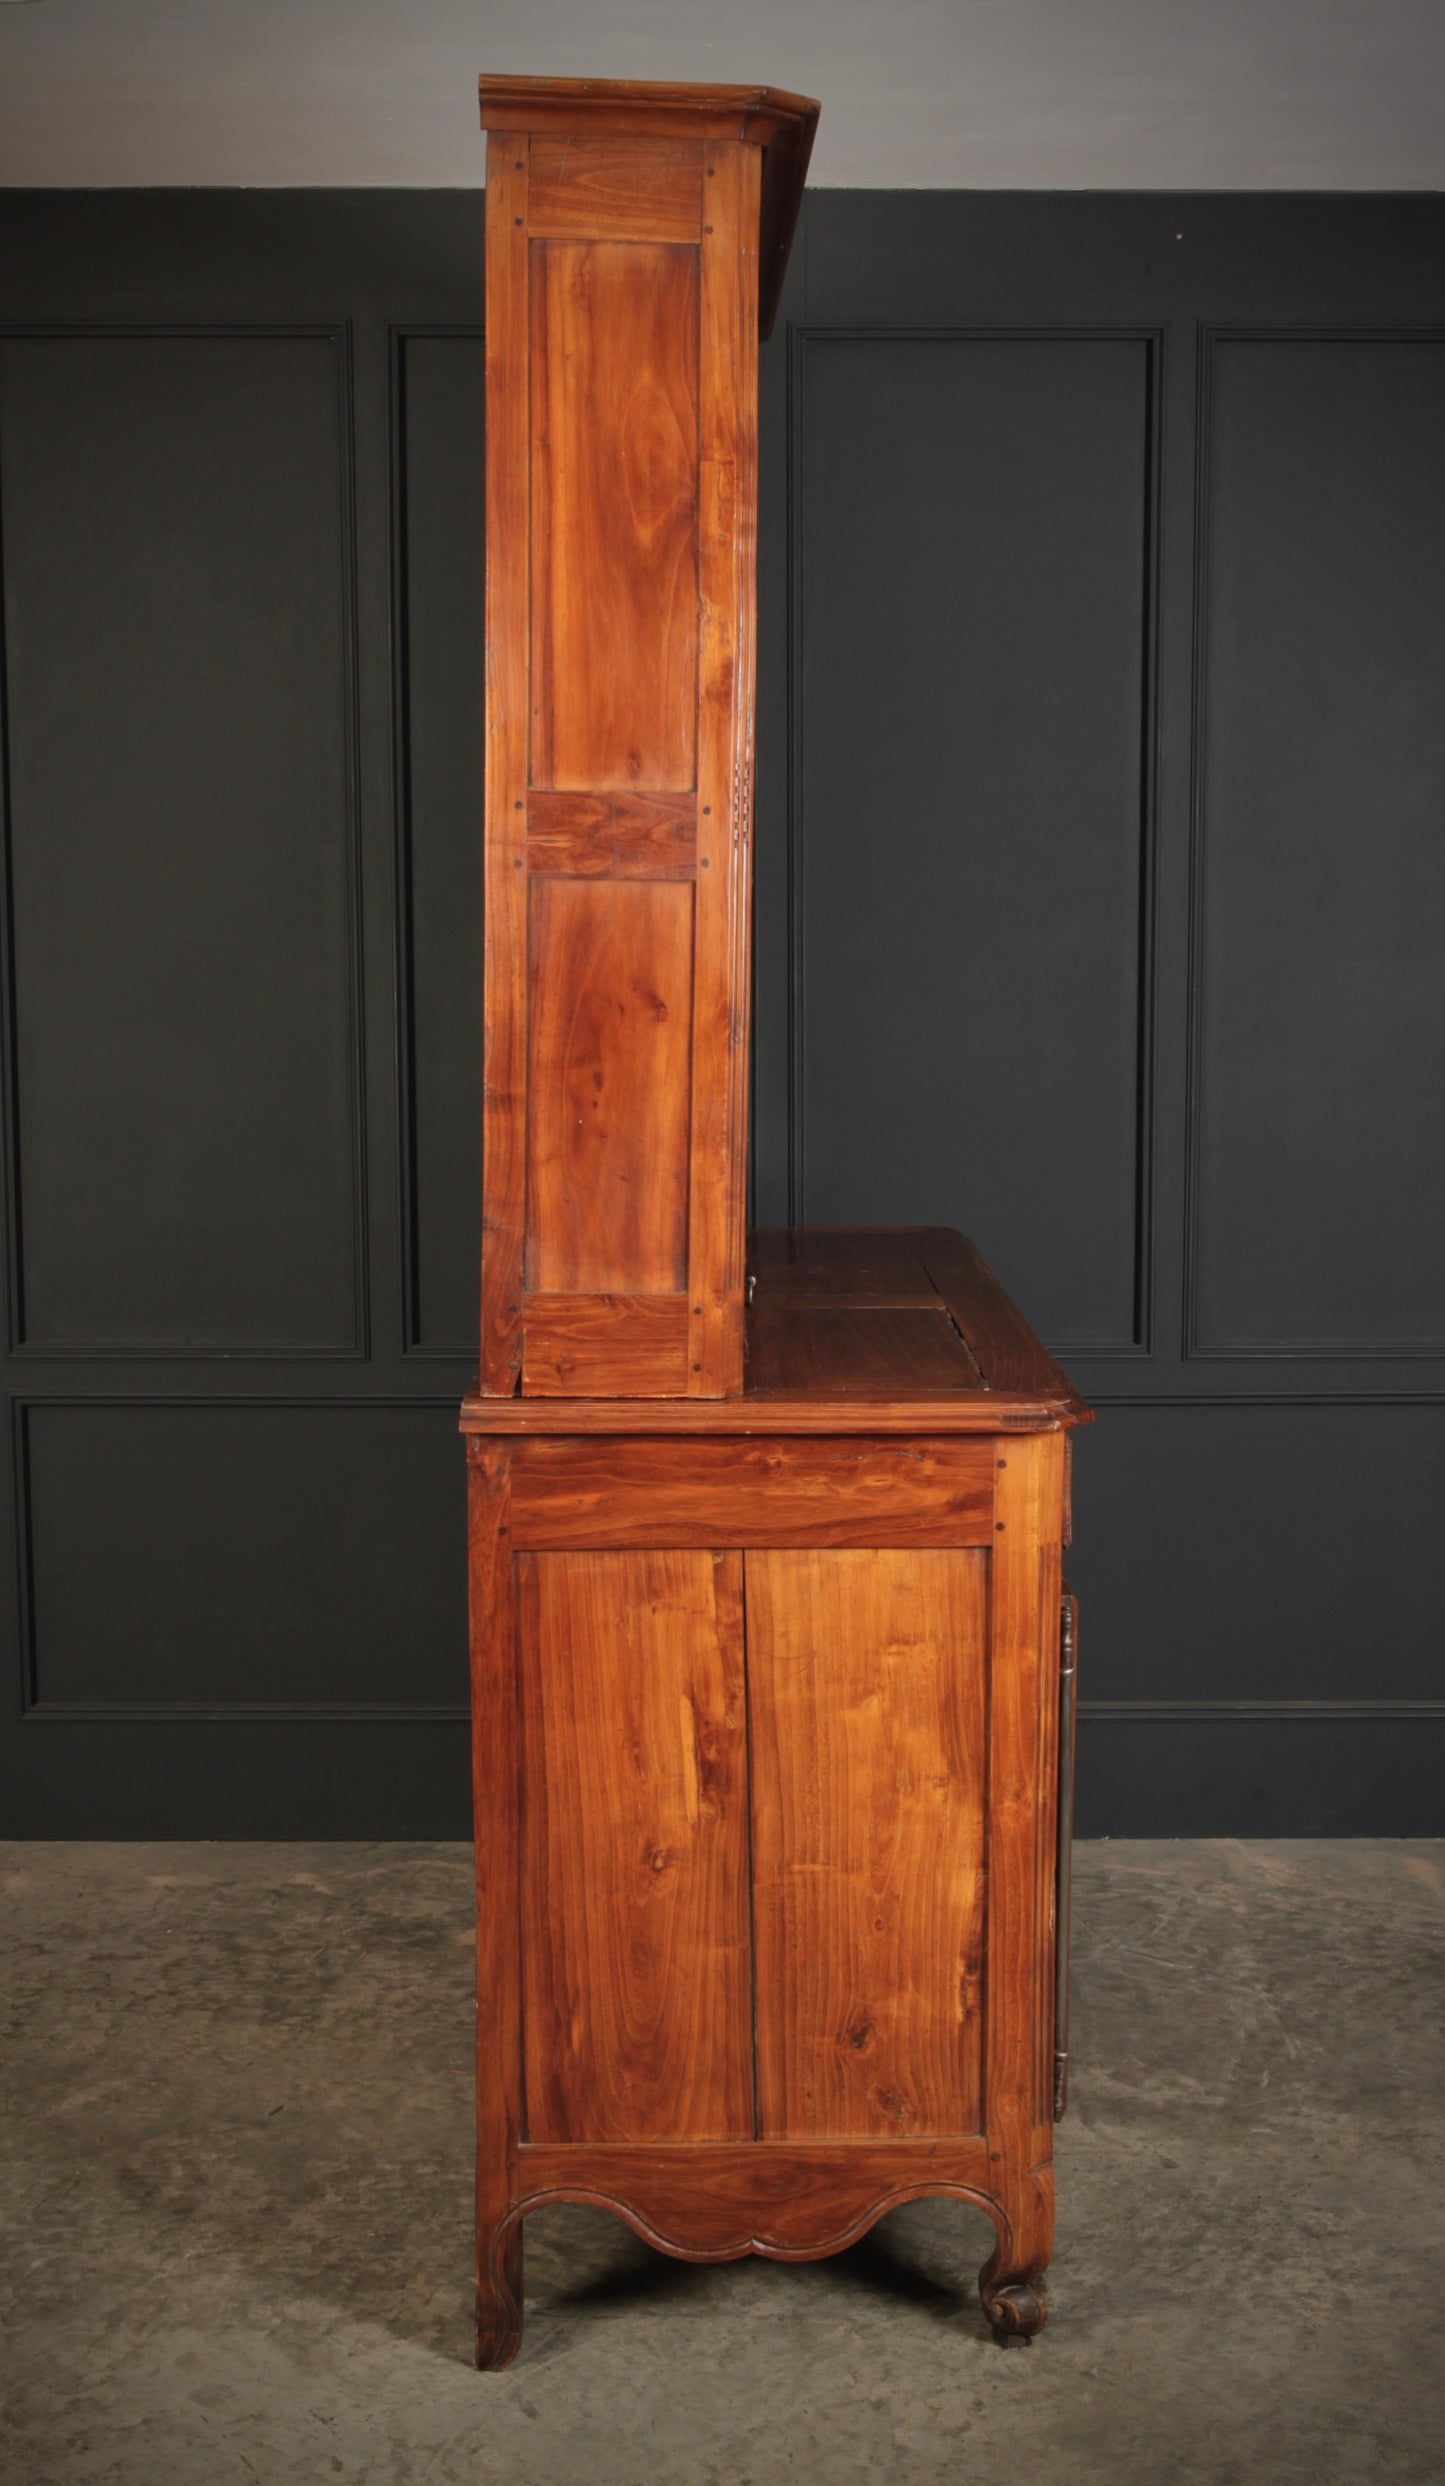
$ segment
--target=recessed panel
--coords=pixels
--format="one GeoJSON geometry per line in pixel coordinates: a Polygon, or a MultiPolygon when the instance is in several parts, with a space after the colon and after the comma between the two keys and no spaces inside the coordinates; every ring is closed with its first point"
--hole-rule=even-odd
{"type": "Polygon", "coordinates": [[[693,891],[686,883],[537,878],[530,883],[527,1159],[527,1284],[538,1293],[672,1293],[686,1286],[693,891]]]}
{"type": "Polygon", "coordinates": [[[970,2132],[978,2125],[983,1978],[983,1831],[988,1555],[969,1551],[749,1551],[746,1572],[760,2136],[769,2139],[970,2132]]]}
{"type": "Polygon", "coordinates": [[[532,637],[530,783],[537,788],[688,790],[695,782],[698,659],[698,252],[678,244],[545,242],[532,245],[530,306],[532,637]]]}
{"type": "Polygon", "coordinates": [[[483,670],[478,655],[484,567],[484,362],[481,336],[413,336],[402,340],[397,378],[400,466],[401,745],[405,760],[409,1034],[410,1343],[465,1354],[474,1339],[479,1258],[481,1105],[479,1007],[482,973],[483,670]]]}
{"type": "Polygon", "coordinates": [[[1198,1148],[1196,1345],[1217,1353],[1445,1352],[1445,1149],[1440,1145],[1445,1098],[1445,598],[1445,342],[1223,340],[1214,348],[1208,462],[1201,1031],[1198,1148]]]}
{"type": "Polygon", "coordinates": [[[1438,1553],[1445,1500],[1445,1409],[1437,1405],[1244,1405],[1109,1406],[1074,1442],[1074,1542],[1064,1560],[1082,1608],[1081,1700],[1352,1702],[1440,1699],[1444,1643],[1438,1553]]]}
{"type": "Polygon", "coordinates": [[[1141,889],[1148,609],[1149,346],[1129,340],[889,338],[810,339],[801,378],[798,743],[802,886],[802,1223],[954,1224],[971,1233],[1050,1344],[1103,1348],[1136,1335],[1141,889]]]}
{"type": "Polygon", "coordinates": [[[25,1417],[34,1691],[41,1703],[140,1709],[159,1706],[465,1704],[466,1696],[464,1471],[450,1411],[357,1405],[347,1407],[31,1405],[25,1417]]]}
{"type": "Polygon", "coordinates": [[[753,2132],[747,1869],[746,1711],[742,1630],[742,1557],[734,1552],[617,1552],[520,1556],[516,1567],[526,1800],[522,1869],[525,2137],[534,2141],[746,2138],[753,2132]]]}
{"type": "Polygon", "coordinates": [[[14,338],[0,352],[0,403],[24,1338],[39,1348],[349,1349],[358,1332],[345,490],[337,345],[327,336],[14,338]]]}

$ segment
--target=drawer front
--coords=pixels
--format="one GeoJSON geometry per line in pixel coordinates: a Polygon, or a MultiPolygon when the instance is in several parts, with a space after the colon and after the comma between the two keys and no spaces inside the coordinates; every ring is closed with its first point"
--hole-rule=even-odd
{"type": "Polygon", "coordinates": [[[519,1549],[786,1547],[982,1547],[993,1541],[996,1444],[988,1438],[877,1440],[856,1437],[832,1438],[519,1441],[512,1462],[512,1540],[519,1549]]]}

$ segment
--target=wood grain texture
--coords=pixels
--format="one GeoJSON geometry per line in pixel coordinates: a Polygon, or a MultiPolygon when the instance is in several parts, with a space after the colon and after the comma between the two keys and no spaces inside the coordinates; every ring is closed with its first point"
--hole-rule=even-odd
{"type": "Polygon", "coordinates": [[[772,331],[801,200],[820,108],[813,99],[766,87],[615,81],[481,77],[479,84],[482,125],[490,130],[579,132],[585,130],[620,137],[674,137],[682,132],[740,141],[762,151],[760,230],[757,237],[760,275],[759,326],[764,338],[772,331]]]}
{"type": "Polygon", "coordinates": [[[688,1351],[688,1309],[685,1295],[538,1294],[527,1297],[523,1389],[532,1395],[613,1394],[646,1400],[685,1391],[688,1351]]]}
{"type": "MultiPolygon", "coordinates": [[[[795,1302],[766,1295],[762,1261],[767,1235],[754,1238],[760,1258],[758,1298],[748,1315],[745,1385],[740,1397],[703,1403],[673,1401],[653,1413],[626,1399],[502,1403],[472,1396],[462,1404],[462,1429],[504,1432],[822,1434],[865,1430],[873,1434],[1031,1432],[1092,1422],[1092,1413],[962,1238],[939,1229],[838,1230],[829,1245],[838,1260],[828,1289],[813,1300],[806,1280],[795,1302]],[[927,1305],[871,1301],[894,1285],[877,1267],[879,1234],[892,1252],[892,1238],[910,1235],[921,1267],[925,1253],[951,1280],[948,1299],[930,1287],[927,1305]],[[851,1301],[845,1258],[854,1241],[861,1255],[860,1301],[851,1301]],[[985,1356],[998,1379],[991,1385],[976,1369],[985,1356]]],[[[804,1229],[795,1238],[800,1252],[813,1252],[818,1232],[804,1229]]]]}
{"type": "Polygon", "coordinates": [[[918,1246],[921,1258],[957,1326],[969,1342],[987,1388],[992,1391],[1053,1397],[1088,1421],[1088,1412],[1066,1375],[1008,1297],[973,1243],[951,1229],[920,1229],[918,1246]]]}
{"type": "Polygon", "coordinates": [[[528,226],[532,238],[586,238],[698,243],[702,220],[702,140],[691,136],[668,136],[651,143],[607,134],[539,134],[531,145],[528,226]]]}
{"type": "Polygon", "coordinates": [[[786,1305],[859,1309],[936,1309],[940,1298],[919,1254],[919,1229],[796,1229],[758,1229],[749,1237],[748,1264],[756,1306],[768,1310],[786,1305]]]}
{"type": "Polygon", "coordinates": [[[519,1849],[520,1791],[515,1670],[512,1556],[509,1528],[509,1453],[505,1445],[468,1445],[468,1522],[472,1747],[477,1923],[476,2117],[476,2355],[479,2366],[507,2364],[521,2338],[521,2233],[503,2234],[504,2221],[515,2190],[521,2103],[521,2029],[519,1923],[519,1849]]]}
{"type": "Polygon", "coordinates": [[[1041,1435],[999,1446],[989,1648],[988,1959],[989,1989],[986,2107],[991,2142],[1014,2168],[1029,2168],[1049,2159],[1052,2082],[1053,1878],[1057,1795],[1057,1644],[1062,1486],[1062,1436],[1041,1435]]]}
{"type": "Polygon", "coordinates": [[[587,2200],[614,2210],[659,2250],[697,2261],[723,2261],[753,2252],[781,2260],[810,2260],[845,2248],[891,2207],[919,2196],[952,2196],[1000,2217],[992,2201],[987,2146],[981,2138],[855,2141],[842,2144],[757,2141],[740,2144],[525,2146],[521,2153],[519,2214],[554,2199],[587,2200]]]}
{"type": "Polygon", "coordinates": [[[688,1284],[692,1323],[689,1387],[699,1397],[736,1394],[743,1381],[743,1287],[745,1251],[748,1022],[756,553],[758,153],[745,145],[713,143],[704,152],[705,225],[701,253],[699,594],[701,630],[697,756],[698,817],[688,1284]]]}
{"type": "Polygon", "coordinates": [[[759,2130],[763,2137],[969,2133],[979,2126],[983,1928],[987,1557],[977,1552],[802,1551],[749,1553],[746,1574],[752,1784],[759,2130]]]}
{"type": "Polygon", "coordinates": [[[748,1326],[748,1380],[755,1398],[906,1399],[951,1398],[982,1385],[970,1348],[939,1303],[929,1309],[792,1304],[778,1306],[755,1303],[748,1326]]]}
{"type": "Polygon", "coordinates": [[[579,877],[693,879],[696,873],[696,799],[694,795],[561,794],[533,792],[527,806],[527,859],[530,872],[579,877]]]}
{"type": "Polygon", "coordinates": [[[845,1546],[987,1546],[992,1542],[994,1462],[989,1444],[945,1439],[894,1444],[861,1437],[830,1441],[755,1440],[518,1442],[512,1459],[513,1537],[519,1548],[552,1549],[637,1545],[706,1547],[845,1546]]]}
{"type": "Polygon", "coordinates": [[[531,586],[532,602],[530,783],[540,789],[691,788],[695,782],[698,678],[698,252],[674,243],[536,242],[531,244],[531,586]]]}
{"type": "Polygon", "coordinates": [[[542,1293],[676,1293],[686,1285],[692,926],[692,892],[676,883],[541,879],[531,882],[526,1275],[529,1289],[542,1293]]]}
{"type": "Polygon", "coordinates": [[[747,1869],[746,1725],[740,1556],[639,1551],[518,1557],[519,1643],[527,1800],[522,1873],[526,2129],[531,2140],[745,2138],[753,2132],[747,1869]]]}
{"type": "Polygon", "coordinates": [[[527,900],[524,809],[527,771],[528,483],[529,466],[527,284],[525,227],[527,139],[489,141],[486,222],[486,446],[485,735],[483,1224],[479,1390],[504,1397],[517,1389],[520,1372],[526,1164],[527,900]]]}

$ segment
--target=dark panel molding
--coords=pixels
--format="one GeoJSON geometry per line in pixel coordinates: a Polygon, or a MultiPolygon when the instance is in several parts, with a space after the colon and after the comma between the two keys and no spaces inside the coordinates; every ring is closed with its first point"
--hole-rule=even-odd
{"type": "Polygon", "coordinates": [[[1079,1716],[1102,1722],[1231,1722],[1246,1726],[1263,1721],[1301,1722],[1310,1721],[1432,1719],[1445,1720],[1445,1699],[1308,1701],[1270,1700],[1079,1700],[1079,1716]]]}
{"type": "MultiPolygon", "coordinates": [[[[414,932],[413,748],[411,702],[411,628],[407,475],[407,345],[416,340],[483,342],[481,324],[433,323],[394,324],[388,328],[388,440],[389,540],[392,629],[393,796],[400,1171],[399,1189],[402,1292],[401,1354],[409,1361],[451,1363],[474,1352],[475,1341],[469,1334],[447,1343],[423,1341],[420,1298],[417,1098],[416,966],[414,932]]],[[[480,842],[482,789],[479,782],[476,793],[480,842]]],[[[484,447],[479,435],[475,451],[479,469],[484,447]]]]}
{"type": "Polygon", "coordinates": [[[1140,712],[1138,896],[1136,921],[1138,1004],[1135,1034],[1134,1253],[1130,1279],[1134,1309],[1132,1334],[1116,1341],[1050,1339],[1060,1356],[1102,1356],[1140,1362],[1152,1357],[1154,1332],[1154,1212],[1157,899],[1157,805],[1160,752],[1159,635],[1165,330],[1156,325],[884,326],[873,322],[789,325],[786,405],[787,671],[786,829],[787,999],[786,1036],[787,1222],[806,1223],[807,1145],[805,1095],[807,821],[804,752],[803,650],[806,608],[803,549],[804,367],[808,346],[819,343],[1127,343],[1143,345],[1146,354],[1140,712]]]}
{"type": "Polygon", "coordinates": [[[1212,437],[1217,349],[1233,344],[1294,346],[1334,344],[1388,348],[1445,345],[1445,327],[1361,324],[1202,322],[1198,325],[1195,382],[1194,586],[1189,818],[1187,859],[1189,963],[1184,1111],[1184,1315],[1181,1355],[1185,1362],[1243,1365],[1260,1362],[1374,1361],[1427,1364],[1445,1358],[1445,1337],[1395,1338],[1308,1337],[1297,1333],[1249,1340],[1210,1339],[1204,1334],[1200,1298],[1205,985],[1208,933],[1205,879],[1209,795],[1206,760],[1211,593],[1212,437]]]}
{"type": "Polygon", "coordinates": [[[362,849],[353,323],[345,319],[311,321],[0,321],[0,350],[10,342],[209,341],[256,343],[304,340],[327,344],[335,367],[335,441],[340,489],[338,526],[344,713],[345,816],[347,825],[346,917],[348,953],[347,1003],[352,1071],[350,1086],[351,1216],[354,1322],[350,1341],[141,1342],[32,1340],[26,1336],[23,1230],[23,1151],[19,1106],[10,755],[10,690],[4,627],[4,543],[0,537],[0,935],[0,1036],[6,1060],[0,1086],[0,1147],[3,1151],[7,1354],[18,1363],[197,1363],[223,1356],[226,1362],[365,1363],[370,1349],[370,1273],[367,1247],[366,1080],[362,929],[362,849]]]}
{"type": "MultiPolygon", "coordinates": [[[[141,1700],[123,1703],[58,1700],[41,1696],[36,1628],[32,1472],[29,1420],[34,1413],[163,1412],[210,1415],[216,1413],[347,1413],[361,1418],[392,1413],[452,1414],[454,1398],[400,1393],[350,1396],[254,1393],[220,1396],[100,1393],[12,1397],[10,1404],[10,1535],[14,1551],[19,1723],[73,1724],[109,1720],[257,1720],[270,1722],[385,1719],[401,1723],[466,1720],[470,1713],[464,1702],[313,1701],[141,1700]]],[[[458,1480],[463,1460],[457,1443],[458,1480]]]]}

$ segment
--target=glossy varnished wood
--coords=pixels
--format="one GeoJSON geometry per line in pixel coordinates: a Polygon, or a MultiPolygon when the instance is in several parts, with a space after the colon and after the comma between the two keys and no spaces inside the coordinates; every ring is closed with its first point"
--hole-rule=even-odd
{"type": "Polygon", "coordinates": [[[983,1843],[988,1564],[983,1552],[869,1548],[749,1552],[746,1568],[752,1800],[759,2130],[765,2138],[971,2134],[979,2123],[984,1910],[983,1843]]]}
{"type": "Polygon", "coordinates": [[[528,139],[521,135],[505,147],[488,149],[486,219],[486,566],[485,579],[486,725],[484,844],[485,917],[483,1142],[484,1148],[479,1389],[502,1398],[519,1388],[521,1374],[527,1142],[527,969],[528,521],[529,419],[526,227],[528,139]]]}
{"type": "MultiPolygon", "coordinates": [[[[474,1434],[474,1677],[496,1708],[509,1674],[526,1733],[479,1756],[478,1851],[518,1839],[521,1864],[481,1873],[481,1887],[516,1892],[515,1945],[489,1930],[487,1975],[524,1984],[512,2093],[489,2099],[479,2128],[491,2171],[479,2188],[482,2338],[514,2336],[507,2277],[524,2208],[558,2197],[605,2203],[663,2249],[704,2258],[750,2250],[802,2257],[838,2249],[893,2201],[931,2192],[979,2202],[997,2233],[980,2296],[1000,2338],[1026,2338],[1042,2324],[1052,2236],[1061,1551],[1067,1521],[1067,1430],[1087,1413],[966,1247],[927,1232],[757,1241],[758,1297],[774,1323],[844,1317],[889,1337],[900,1317],[941,1326],[954,1394],[926,1397],[903,1432],[900,1400],[844,1398],[821,1435],[816,1397],[715,1404],[707,1434],[675,1430],[678,1402],[630,1402],[633,1429],[589,1430],[558,1400],[550,1432],[474,1434]],[[1034,1404],[988,1388],[989,1367],[1048,1389],[1034,1404]],[[493,1802],[509,1750],[519,1791],[493,1802]],[[925,1274],[932,1261],[951,1284],[945,1300],[925,1274]]],[[[482,2078],[499,2078],[494,2036],[482,2078]]]]}
{"type": "Polygon", "coordinates": [[[840,1439],[695,1440],[531,1439],[516,1443],[512,1468],[513,1534],[518,1547],[554,1548],[638,1543],[687,1546],[989,1546],[993,1537],[994,1457],[988,1443],[945,1438],[896,1443],[851,1435],[840,1439]]]}
{"type": "Polygon", "coordinates": [[[699,250],[679,244],[578,240],[533,242],[530,249],[531,505],[531,628],[530,783],[535,788],[583,791],[691,788],[697,767],[699,250]]]}
{"type": "Polygon", "coordinates": [[[611,88],[584,82],[483,80],[489,137],[486,1070],[480,1395],[724,1398],[742,1388],[760,234],[773,258],[790,222],[815,112],[798,99],[753,89],[611,88]],[[685,1296],[688,1344],[664,1370],[653,1325],[620,1321],[619,1302],[685,1296]],[[555,1353],[556,1322],[533,1351],[535,1297],[569,1297],[566,1359],[555,1353]]]}
{"type": "Polygon", "coordinates": [[[649,1407],[629,1398],[559,1394],[547,1401],[498,1402],[475,1395],[463,1402],[462,1429],[494,1432],[820,1434],[863,1429],[879,1434],[1029,1432],[1044,1427],[1070,1428],[1091,1421],[1090,1410],[1020,1316],[968,1240],[943,1229],[801,1229],[787,1237],[764,1230],[752,1238],[755,1299],[748,1311],[744,1392],[714,1405],[674,1401],[649,1407]]]}
{"type": "Polygon", "coordinates": [[[559,132],[571,139],[584,127],[600,139],[706,137],[734,140],[759,150],[761,158],[761,216],[758,240],[758,324],[763,338],[772,331],[820,110],[815,100],[768,87],[482,76],[479,80],[482,127],[500,133],[559,132]]]}
{"type": "Polygon", "coordinates": [[[746,2144],[526,2147],[519,2152],[517,2217],[550,2200],[586,2201],[615,2211],[658,2250],[700,2262],[726,2261],[752,2252],[780,2260],[812,2260],[840,2251],[868,2230],[887,2210],[923,2195],[950,2196],[985,2210],[999,2228],[1002,2214],[993,2194],[987,2143],[982,2137],[954,2137],[944,2140],[853,2139],[843,2143],[755,2141],[746,2144]]]}
{"type": "Polygon", "coordinates": [[[747,1868],[748,1847],[741,1555],[654,1549],[522,1555],[518,1561],[518,1642],[526,1795],[521,1871],[526,2134],[534,2141],[742,2138],[753,2131],[747,1868]]]}
{"type": "Polygon", "coordinates": [[[677,882],[542,878],[531,885],[526,1278],[532,1293],[671,1295],[684,1289],[688,1272],[688,1071],[692,990],[692,891],[677,882]]]}

